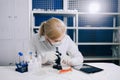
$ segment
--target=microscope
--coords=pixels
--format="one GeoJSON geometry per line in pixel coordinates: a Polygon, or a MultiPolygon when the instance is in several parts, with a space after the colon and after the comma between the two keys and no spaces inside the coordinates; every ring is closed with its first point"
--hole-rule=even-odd
{"type": "Polygon", "coordinates": [[[72,69],[73,68],[69,67],[65,69],[64,70],[61,64],[61,55],[63,55],[59,52],[58,47],[56,47],[56,51],[57,55],[56,53],[57,59],[55,61],[55,65],[54,63],[53,68],[59,70],[60,75],[62,73],[64,73],[72,71],[72,69]]]}
{"type": "Polygon", "coordinates": [[[62,55],[59,51],[57,46],[56,48],[56,53],[57,59],[55,61],[55,65],[54,63],[53,68],[58,70],[62,70],[61,59],[61,55],[62,55]]]}

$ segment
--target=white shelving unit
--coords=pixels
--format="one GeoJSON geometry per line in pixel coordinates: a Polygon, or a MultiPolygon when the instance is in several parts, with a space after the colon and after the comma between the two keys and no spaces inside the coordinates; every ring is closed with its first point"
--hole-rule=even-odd
{"type": "Polygon", "coordinates": [[[106,26],[102,27],[78,27],[79,30],[113,30],[113,42],[86,42],[78,43],[78,45],[109,45],[116,46],[118,50],[118,51],[117,55],[114,51],[115,50],[112,50],[113,54],[112,52],[113,56],[103,57],[104,56],[99,57],[101,56],[97,57],[91,57],[93,56],[89,57],[85,57],[85,60],[88,61],[97,61],[112,60],[118,60],[119,62],[119,66],[120,64],[120,51],[119,53],[120,49],[119,51],[120,47],[120,43],[119,38],[117,42],[116,42],[115,38],[116,40],[116,35],[115,37],[116,33],[116,32],[120,31],[120,26],[115,26],[116,24],[116,19],[115,15],[116,16],[120,16],[120,13],[95,13],[95,14],[83,12],[78,12],[78,15],[100,15],[109,16],[113,16],[113,27],[106,26]]]}
{"type": "Polygon", "coordinates": [[[35,27],[34,24],[35,24],[34,20],[35,22],[34,14],[39,14],[43,15],[41,14],[50,15],[60,15],[64,16],[64,22],[67,23],[67,18],[68,16],[72,16],[73,18],[73,26],[68,26],[67,29],[70,29],[75,30],[73,34],[74,36],[73,40],[74,40],[77,45],[92,45],[90,46],[95,45],[107,45],[116,46],[114,47],[118,49],[118,53],[115,52],[115,49],[112,50],[113,54],[112,52],[113,56],[105,57],[101,56],[103,57],[91,57],[93,56],[89,57],[85,57],[86,62],[87,61],[92,60],[96,60],[94,61],[101,60],[99,61],[104,60],[118,60],[120,64],[120,42],[119,38],[117,41],[114,39],[118,39],[116,37],[116,31],[118,35],[118,32],[120,32],[120,26],[116,26],[116,17],[113,17],[113,27],[106,26],[96,27],[98,26],[94,27],[93,26],[91,27],[92,26],[88,27],[90,26],[85,27],[81,26],[78,26],[78,19],[79,15],[97,15],[112,16],[120,16],[120,13],[96,13],[94,14],[86,12],[79,12],[76,10],[67,10],[67,6],[66,3],[67,5],[67,0],[64,0],[63,5],[63,10],[57,10],[53,11],[55,10],[49,11],[51,10],[46,11],[42,9],[33,9],[31,17],[32,21],[31,19],[32,23],[32,31],[33,29],[37,29],[40,27],[35,27]],[[113,42],[80,42],[78,41],[79,33],[78,35],[79,31],[80,30],[113,30],[113,42]],[[116,55],[118,56],[115,56],[116,55]]]}
{"type": "MultiPolygon", "coordinates": [[[[73,22],[74,20],[74,24],[73,25],[75,26],[70,27],[70,26],[66,28],[68,29],[72,29],[76,30],[76,44],[79,45],[113,45],[117,46],[115,45],[120,46],[120,42],[110,42],[112,43],[108,42],[80,42],[82,43],[78,42],[78,36],[79,36],[77,31],[80,30],[114,30],[115,31],[120,30],[120,27],[114,27],[114,24],[113,27],[78,27],[78,23],[77,25],[78,21],[78,14],[85,15],[90,13],[82,13],[84,12],[80,13],[82,12],[72,11],[45,11],[37,10],[33,10],[32,13],[32,15],[35,14],[39,14],[54,15],[61,15],[65,17],[69,16],[73,16],[74,18],[73,22]]],[[[97,15],[120,15],[120,13],[97,13],[97,15]]],[[[39,29],[39,27],[35,27],[34,24],[34,19],[35,21],[34,16],[32,16],[32,22],[33,20],[32,24],[33,22],[33,29],[39,29]]],[[[114,21],[113,19],[114,23],[117,23],[114,21]]],[[[96,61],[96,58],[92,58],[95,59],[96,61]]],[[[102,59],[101,57],[100,59],[102,59]]],[[[108,59],[107,57],[106,59],[108,59]]],[[[114,33],[113,34],[114,36],[114,33]]]]}

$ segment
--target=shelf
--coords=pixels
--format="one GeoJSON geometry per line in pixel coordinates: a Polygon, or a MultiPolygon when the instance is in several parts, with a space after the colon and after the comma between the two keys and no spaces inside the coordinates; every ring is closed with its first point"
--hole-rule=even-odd
{"type": "Polygon", "coordinates": [[[47,11],[37,10],[33,10],[32,13],[35,14],[40,14],[53,15],[53,14],[56,15],[60,15],[71,16],[69,15],[75,16],[77,12],[78,11],[71,11],[73,10],[69,11],[61,11],[63,10],[59,11],[47,11]]]}
{"type": "Polygon", "coordinates": [[[109,16],[114,15],[115,16],[116,15],[120,15],[120,13],[103,13],[105,12],[101,13],[93,13],[83,12],[79,12],[75,10],[71,10],[67,11],[61,10],[51,11],[47,10],[49,11],[39,10],[34,10],[33,9],[32,14],[38,14],[51,15],[57,15],[70,16],[83,15],[111,15],[109,16]]]}
{"type": "Polygon", "coordinates": [[[80,42],[82,43],[78,43],[78,45],[120,45],[120,43],[109,43],[105,42],[107,43],[103,42],[80,42]]]}
{"type": "Polygon", "coordinates": [[[116,57],[105,57],[101,56],[103,57],[85,57],[84,60],[87,61],[91,61],[89,60],[94,61],[98,61],[111,60],[120,60],[120,58],[116,57]]]}
{"type": "Polygon", "coordinates": [[[35,27],[32,28],[34,29],[39,29],[39,26],[35,27]]]}
{"type": "Polygon", "coordinates": [[[78,27],[78,29],[82,29],[83,31],[83,29],[88,30],[120,30],[120,27],[78,27]]]}
{"type": "MultiPolygon", "coordinates": [[[[67,29],[73,29],[86,30],[120,30],[120,27],[114,27],[116,28],[112,27],[74,27],[70,26],[72,27],[67,27],[67,29]]],[[[35,26],[37,27],[34,27],[34,29],[39,29],[39,26],[35,26]]]]}
{"type": "Polygon", "coordinates": [[[83,12],[78,12],[78,14],[83,15],[120,15],[120,13],[113,13],[107,12],[95,13],[83,12]]]}
{"type": "Polygon", "coordinates": [[[36,13],[45,14],[76,14],[89,15],[87,14],[94,15],[120,15],[120,13],[110,12],[100,12],[102,13],[98,12],[100,13],[95,13],[83,12],[79,12],[76,10],[46,10],[36,9],[32,11],[32,13],[36,13]]]}
{"type": "MultiPolygon", "coordinates": [[[[76,29],[76,27],[67,27],[67,29],[76,29]]],[[[39,26],[35,26],[37,27],[33,27],[33,29],[39,29],[39,26]]]]}

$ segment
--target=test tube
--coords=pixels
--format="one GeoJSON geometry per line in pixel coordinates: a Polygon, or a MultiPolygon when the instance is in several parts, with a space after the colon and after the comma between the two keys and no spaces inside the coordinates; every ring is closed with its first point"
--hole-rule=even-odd
{"type": "Polygon", "coordinates": [[[29,52],[30,58],[31,60],[32,58],[32,52],[29,52]]]}
{"type": "MultiPolygon", "coordinates": [[[[19,63],[22,62],[23,53],[22,52],[18,52],[19,58],[19,63]]],[[[23,61],[24,61],[24,60],[23,59],[23,61]]]]}

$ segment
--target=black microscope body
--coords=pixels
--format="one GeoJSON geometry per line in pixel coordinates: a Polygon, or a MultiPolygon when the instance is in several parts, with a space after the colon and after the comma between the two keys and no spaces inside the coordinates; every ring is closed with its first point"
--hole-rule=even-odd
{"type": "Polygon", "coordinates": [[[61,62],[61,56],[62,54],[58,51],[58,47],[56,47],[56,53],[57,59],[55,60],[55,64],[53,66],[54,69],[61,70],[62,69],[61,62]]]}

